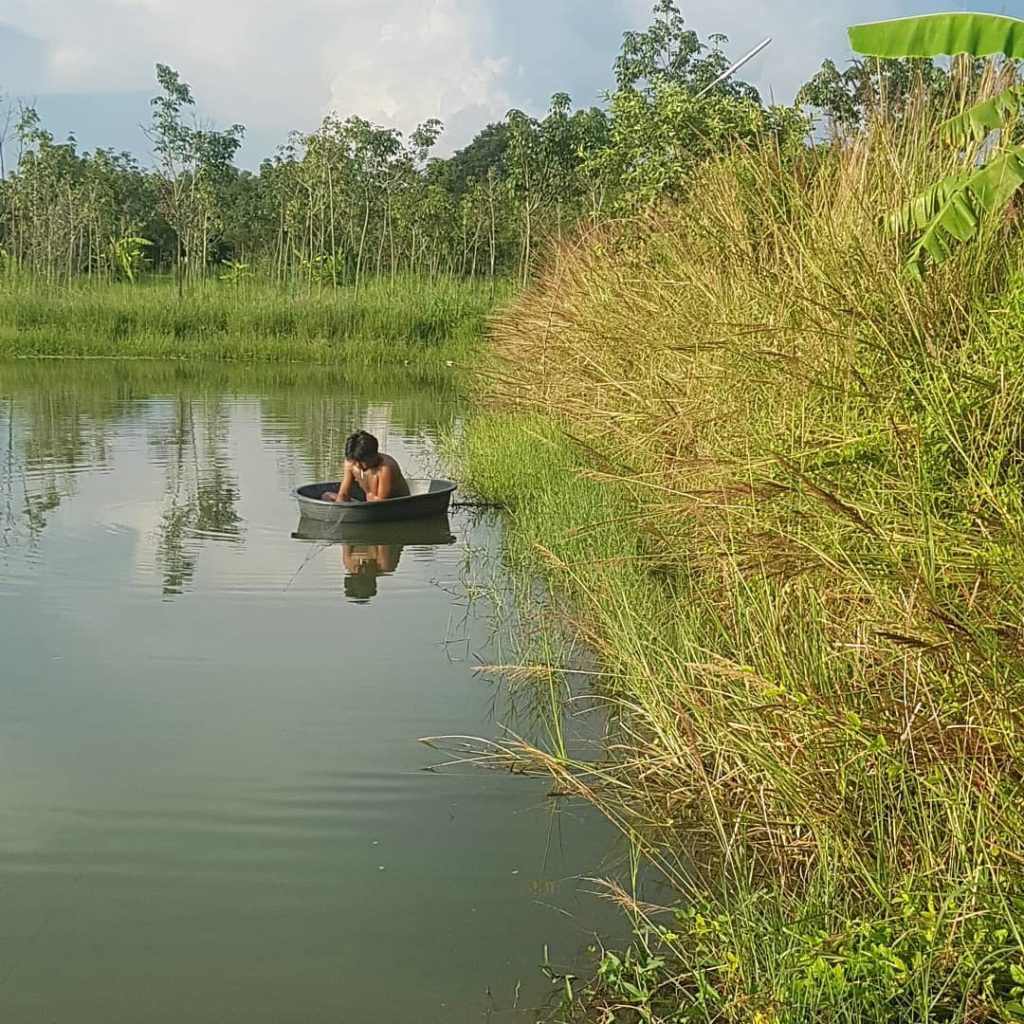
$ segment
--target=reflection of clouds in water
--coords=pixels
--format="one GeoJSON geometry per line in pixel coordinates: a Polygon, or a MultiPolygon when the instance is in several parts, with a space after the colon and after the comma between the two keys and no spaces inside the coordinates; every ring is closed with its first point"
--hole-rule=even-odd
{"type": "Polygon", "coordinates": [[[365,429],[378,438],[382,450],[396,458],[407,476],[429,476],[434,459],[433,439],[439,430],[450,426],[457,406],[454,395],[432,389],[412,390],[395,380],[387,402],[339,392],[309,396],[275,395],[264,400],[264,430],[267,438],[288,439],[303,457],[299,465],[302,482],[337,479],[343,462],[345,440],[356,430],[365,429]]]}
{"type": "MultiPolygon", "coordinates": [[[[398,917],[428,890],[446,894],[434,930],[465,938],[468,919],[492,928],[482,943],[476,932],[428,971],[432,1004],[460,999],[452,1018],[472,1017],[483,970],[473,957],[497,948],[508,971],[497,980],[510,993],[532,970],[539,935],[570,950],[580,941],[572,888],[528,891],[526,879],[558,873],[568,879],[589,876],[601,846],[584,836],[579,859],[548,865],[552,826],[541,805],[544,787],[524,790],[522,780],[426,776],[437,757],[413,738],[450,732],[481,736],[518,723],[504,714],[497,728],[466,658],[440,646],[456,633],[483,663],[501,663],[490,619],[478,619],[435,580],[456,580],[464,564],[448,518],[303,531],[291,489],[315,478],[308,469],[321,441],[314,424],[357,396],[326,405],[327,387],[283,388],[267,380],[268,397],[246,398],[240,387],[265,388],[256,375],[217,386],[227,395],[217,406],[171,377],[128,417],[106,420],[107,459],[81,462],[72,494],[49,517],[35,556],[23,538],[0,568],[0,815],[0,973],[17,964],[0,995],[1,1019],[72,1019],[81,1007],[81,984],[117,992],[127,1016],[142,1020],[157,1000],[170,1020],[194,1018],[196,993],[154,989],[166,975],[202,977],[212,963],[242,993],[256,993],[241,1015],[312,1013],[342,997],[356,1019],[372,1019],[379,1006],[380,921],[398,917]],[[197,568],[180,599],[162,601],[159,536],[174,496],[196,510],[181,522],[181,547],[197,568]],[[282,978],[279,1007],[260,988],[264,958],[282,978]],[[357,986],[344,984],[326,951],[338,950],[357,986]],[[255,933],[272,936],[254,956],[237,957],[255,933]],[[280,920],[283,906],[296,926],[286,932],[252,925],[280,920]],[[466,885],[466,848],[481,862],[466,885]],[[94,924],[95,942],[81,943],[82,921],[94,924]],[[351,609],[342,584],[358,599],[374,607],[351,609]],[[343,920],[318,908],[344,905],[343,920]],[[66,950],[78,952],[69,979],[66,950]],[[536,905],[558,901],[558,915],[536,905]],[[197,950],[196,931],[211,938],[197,950]]],[[[415,450],[451,418],[418,397],[390,433],[388,448],[415,450]]],[[[390,959],[411,966],[395,989],[413,994],[394,1016],[414,1020],[427,1002],[414,937],[390,959]]],[[[75,367],[123,395],[118,374],[132,374],[148,389],[140,368],[75,367]]],[[[452,517],[473,545],[498,546],[485,527],[452,517]]],[[[79,450],[54,445],[48,472],[79,450]]],[[[38,391],[40,415],[52,378],[22,385],[38,391]]],[[[28,370],[0,368],[0,395],[7,375],[22,379],[28,370]]],[[[19,474],[14,471],[12,507],[20,511],[19,474]]],[[[54,473],[63,498],[66,476],[54,473]]]]}
{"type": "MultiPolygon", "coordinates": [[[[259,560],[247,559],[247,532],[266,533],[292,503],[290,489],[309,480],[312,464],[332,459],[334,447],[359,425],[373,431],[411,477],[421,476],[434,448],[432,438],[453,416],[454,404],[445,388],[391,381],[386,400],[361,381],[358,389],[317,372],[280,382],[270,370],[243,381],[254,397],[231,393],[232,375],[210,389],[201,371],[194,383],[160,367],[81,367],[76,364],[39,374],[30,367],[0,367],[0,383],[10,394],[0,405],[0,429],[10,451],[0,451],[0,546],[6,562],[26,562],[30,541],[58,518],[62,529],[83,537],[96,527],[123,532],[131,541],[127,564],[104,564],[93,578],[157,589],[176,596],[228,578],[236,590],[263,590],[288,583],[298,567],[293,546],[262,545],[259,560]]],[[[356,600],[367,601],[377,592],[376,576],[395,571],[393,554],[346,585],[356,600]]],[[[415,532],[412,543],[434,543],[415,532]]]]}
{"type": "Polygon", "coordinates": [[[53,847],[66,826],[57,816],[36,814],[38,807],[53,807],[66,801],[68,788],[67,775],[60,770],[50,768],[44,754],[12,745],[10,750],[0,751],[0,809],[4,822],[0,851],[8,859],[38,854],[53,847]],[[9,756],[10,764],[5,763],[9,756]]]}
{"type": "Polygon", "coordinates": [[[362,426],[354,427],[353,430],[360,429],[368,431],[376,437],[380,445],[381,450],[386,451],[391,441],[390,435],[391,427],[391,410],[389,405],[368,405],[364,414],[362,426]]]}

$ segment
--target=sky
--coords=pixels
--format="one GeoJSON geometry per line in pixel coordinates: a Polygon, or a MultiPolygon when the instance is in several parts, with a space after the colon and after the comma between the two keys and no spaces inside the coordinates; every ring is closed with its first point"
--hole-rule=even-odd
{"type": "MultiPolygon", "coordinates": [[[[0,93],[35,103],[47,127],[62,139],[71,131],[84,149],[107,146],[150,157],[140,125],[149,119],[155,62],[170,63],[193,88],[202,121],[219,126],[240,122],[248,128],[240,162],[252,168],[284,142],[292,129],[313,130],[327,113],[353,114],[408,132],[426,118],[439,117],[447,126],[438,151],[442,155],[468,142],[478,130],[514,107],[542,115],[553,92],[568,91],[577,106],[590,106],[612,82],[612,65],[624,31],[642,29],[649,23],[652,0],[0,0],[0,93]]],[[[853,22],[953,10],[983,10],[1024,18],[1024,0],[982,3],[956,0],[678,0],[685,19],[703,36],[718,31],[728,35],[727,53],[737,59],[769,35],[775,41],[742,72],[767,98],[786,103],[828,56],[840,63],[850,59],[844,27],[853,22]]]]}

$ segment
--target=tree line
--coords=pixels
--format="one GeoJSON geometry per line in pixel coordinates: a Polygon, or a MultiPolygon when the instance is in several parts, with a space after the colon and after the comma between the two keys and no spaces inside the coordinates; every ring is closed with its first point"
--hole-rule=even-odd
{"type": "MultiPolygon", "coordinates": [[[[86,274],[133,280],[147,270],[174,273],[180,288],[213,272],[233,282],[255,275],[279,281],[300,280],[315,288],[357,284],[372,275],[528,276],[545,242],[583,224],[622,214],[683,191],[694,167],[709,156],[769,135],[783,148],[806,145],[809,122],[802,106],[767,106],[753,87],[726,75],[725,36],[702,41],[686,24],[673,0],[657,0],[651,27],[625,35],[604,106],[574,110],[568,94],[556,93],[546,114],[538,119],[516,109],[481,131],[469,145],[443,160],[432,155],[444,128],[440,121],[429,120],[407,136],[359,117],[328,116],[313,133],[296,132],[254,173],[235,166],[245,127],[214,129],[196,119],[194,93],[173,68],[156,65],[157,91],[147,132],[154,163],[144,167],[133,154],[102,149],[82,153],[73,138],[60,142],[43,126],[34,107],[8,105],[6,120],[0,115],[0,266],[59,281],[86,274]]],[[[865,106],[872,75],[824,67],[803,98],[825,109],[833,120],[854,120],[865,106]]],[[[913,62],[894,62],[896,81],[913,62]]]]}

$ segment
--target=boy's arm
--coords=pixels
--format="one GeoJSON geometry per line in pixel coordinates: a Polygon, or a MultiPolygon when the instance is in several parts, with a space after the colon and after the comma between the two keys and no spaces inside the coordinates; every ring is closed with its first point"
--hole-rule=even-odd
{"type": "Polygon", "coordinates": [[[371,502],[385,500],[391,497],[393,485],[393,472],[391,466],[385,463],[376,474],[372,489],[373,493],[367,493],[367,500],[371,502]]]}
{"type": "Polygon", "coordinates": [[[337,499],[338,502],[346,502],[349,500],[354,477],[350,463],[346,460],[344,466],[344,475],[343,480],[338,492],[337,499]]]}

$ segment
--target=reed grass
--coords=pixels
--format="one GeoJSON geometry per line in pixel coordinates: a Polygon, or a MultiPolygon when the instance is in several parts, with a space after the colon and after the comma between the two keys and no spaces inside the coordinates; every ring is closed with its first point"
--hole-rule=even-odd
{"type": "Polygon", "coordinates": [[[920,284],[901,275],[901,246],[881,229],[880,214],[946,169],[946,157],[927,143],[929,125],[912,111],[897,124],[877,122],[869,134],[785,160],[769,148],[709,165],[683,204],[629,225],[610,226],[553,252],[543,278],[493,322],[494,361],[481,376],[483,411],[467,432],[463,468],[481,493],[514,503],[510,548],[524,568],[544,570],[567,626],[599,656],[614,727],[603,761],[589,764],[523,744],[502,754],[557,778],[560,788],[595,802],[675,886],[678,904],[656,911],[617,891],[638,926],[634,948],[605,956],[596,984],[566,1002],[561,1019],[662,1022],[1005,1021],[1024,1019],[1024,281],[1017,229],[1000,223],[920,284]]]}
{"type": "Polygon", "coordinates": [[[135,284],[83,280],[63,287],[15,276],[0,280],[0,356],[138,357],[240,361],[303,362],[368,366],[415,364],[426,369],[466,359],[483,334],[485,316],[508,291],[479,282],[448,280],[430,282],[411,278],[372,282],[357,289],[284,288],[247,280],[235,285],[211,280],[194,286],[180,299],[170,280],[157,279],[135,284]]]}

